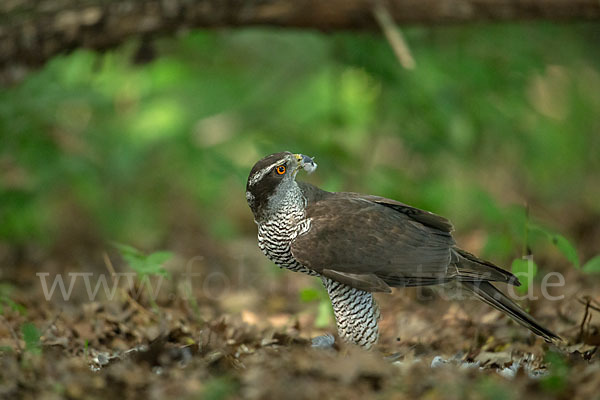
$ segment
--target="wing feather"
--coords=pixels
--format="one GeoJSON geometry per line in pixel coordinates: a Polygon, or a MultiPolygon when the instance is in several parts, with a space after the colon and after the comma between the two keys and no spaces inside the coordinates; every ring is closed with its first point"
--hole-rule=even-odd
{"type": "Polygon", "coordinates": [[[451,235],[452,225],[447,219],[393,200],[381,197],[354,193],[332,193],[323,191],[312,185],[301,182],[301,186],[307,201],[306,213],[312,224],[309,231],[297,237],[291,244],[291,251],[295,258],[306,266],[324,275],[354,287],[369,291],[388,291],[389,287],[420,286],[444,283],[452,280],[467,281],[500,281],[519,286],[518,279],[509,272],[456,247],[451,235]]]}
{"type": "Polygon", "coordinates": [[[355,277],[349,280],[357,287],[365,290],[378,291],[373,276],[396,286],[401,286],[403,281],[435,280],[440,281],[446,279],[451,258],[451,252],[454,242],[449,232],[421,222],[398,210],[356,195],[350,196],[328,196],[308,205],[306,212],[311,221],[310,229],[304,234],[297,237],[290,246],[293,256],[304,265],[321,273],[326,269],[336,274],[355,277]],[[359,275],[366,275],[358,279],[353,279],[359,275]]]}
{"type": "Polygon", "coordinates": [[[445,233],[450,233],[454,230],[452,223],[447,219],[431,212],[416,208],[395,200],[373,195],[364,195],[347,191],[346,195],[371,201],[393,209],[410,217],[416,221],[445,233]]]}

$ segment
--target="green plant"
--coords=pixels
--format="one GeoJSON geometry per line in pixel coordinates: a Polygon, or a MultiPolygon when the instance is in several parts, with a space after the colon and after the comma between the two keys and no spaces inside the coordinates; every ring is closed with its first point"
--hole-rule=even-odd
{"type": "Polygon", "coordinates": [[[89,353],[89,342],[86,338],[84,341],[84,358],[87,359],[88,359],[89,353]]]}
{"type": "Polygon", "coordinates": [[[523,257],[525,258],[517,259],[513,260],[511,266],[511,270],[517,277],[521,283],[521,286],[517,287],[517,290],[522,293],[526,293],[529,287],[533,281],[538,272],[538,268],[532,257],[523,257]]]}
{"type": "Polygon", "coordinates": [[[207,382],[206,382],[202,391],[202,398],[210,400],[223,400],[231,397],[239,390],[239,384],[233,378],[226,376],[209,379],[207,382]]]}
{"type": "Polygon", "coordinates": [[[549,374],[541,379],[540,383],[543,389],[554,394],[558,394],[564,391],[568,383],[569,367],[564,357],[558,353],[552,351],[548,351],[545,356],[545,361],[549,366],[549,374]]]}
{"type": "Polygon", "coordinates": [[[583,265],[582,270],[586,273],[600,273],[600,254],[599,254],[589,260],[583,265]]]}
{"type": "MultiPolygon", "coordinates": [[[[166,251],[159,251],[146,255],[137,249],[131,246],[123,244],[115,243],[115,245],[119,250],[122,256],[127,263],[137,274],[140,287],[145,284],[148,291],[148,298],[154,310],[159,310],[155,300],[160,288],[160,284],[153,290],[149,279],[154,276],[170,278],[170,275],[163,265],[173,257],[173,253],[166,251]]],[[[142,292],[137,291],[136,297],[142,292]]]]}
{"type": "Polygon", "coordinates": [[[333,320],[333,311],[331,306],[331,302],[328,297],[328,295],[324,288],[317,289],[315,288],[305,288],[300,291],[300,300],[306,303],[317,302],[317,314],[315,320],[315,327],[320,328],[324,328],[330,326],[333,320]]]}
{"type": "Polygon", "coordinates": [[[123,258],[134,271],[139,274],[140,279],[147,276],[159,275],[168,278],[170,273],[162,266],[173,257],[173,253],[166,251],[159,251],[146,255],[137,249],[129,245],[115,243],[115,245],[120,252],[123,258]]]}
{"type": "Polygon", "coordinates": [[[580,269],[580,261],[575,247],[567,238],[562,235],[540,226],[541,225],[528,224],[528,231],[533,233],[537,233],[543,236],[555,246],[575,268],[580,269]]]}
{"type": "Polygon", "coordinates": [[[25,341],[25,351],[26,351],[32,354],[41,354],[41,334],[37,327],[32,323],[28,322],[21,326],[21,332],[23,336],[23,340],[25,341]]]}
{"type": "Polygon", "coordinates": [[[14,301],[9,297],[14,290],[13,286],[6,283],[0,283],[0,315],[4,315],[4,309],[7,307],[20,314],[25,315],[27,310],[23,305],[19,304],[14,301]]]}
{"type": "MultiPolygon", "coordinates": [[[[523,214],[519,213],[513,214],[512,221],[513,226],[517,227],[521,226],[523,230],[523,234],[522,251],[523,257],[519,259],[514,259],[511,265],[511,269],[519,278],[524,277],[527,279],[521,279],[522,285],[517,289],[523,293],[527,292],[528,288],[537,274],[538,270],[537,264],[533,261],[533,257],[529,257],[535,240],[540,238],[549,242],[576,268],[580,269],[580,263],[576,248],[566,237],[541,226],[530,221],[528,211],[526,208],[523,214]]],[[[593,264],[589,269],[594,268],[593,264]]]]}

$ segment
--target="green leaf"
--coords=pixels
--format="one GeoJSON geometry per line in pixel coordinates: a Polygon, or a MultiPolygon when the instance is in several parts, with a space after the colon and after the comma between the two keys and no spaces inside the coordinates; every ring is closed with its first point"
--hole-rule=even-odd
{"type": "Polygon", "coordinates": [[[313,288],[306,288],[301,290],[300,294],[300,298],[302,302],[310,302],[318,300],[321,297],[319,291],[313,288]]]}
{"type": "Polygon", "coordinates": [[[163,268],[163,264],[173,257],[173,253],[168,251],[161,251],[155,252],[147,256],[140,251],[133,247],[128,245],[117,243],[113,243],[118,249],[120,251],[123,258],[132,269],[141,275],[140,278],[147,275],[160,275],[168,277],[168,272],[163,268]]]}
{"type": "Polygon", "coordinates": [[[333,316],[333,312],[331,304],[329,300],[323,300],[319,302],[317,316],[315,320],[315,327],[320,328],[325,328],[329,326],[332,320],[333,316]]]}
{"type": "Polygon", "coordinates": [[[143,260],[135,258],[129,259],[127,258],[129,257],[124,257],[125,260],[131,269],[141,274],[145,274],[145,265],[143,261],[143,260]]]}
{"type": "Polygon", "coordinates": [[[160,251],[151,254],[141,260],[142,264],[140,270],[145,274],[156,275],[160,275],[168,277],[168,272],[163,268],[163,264],[173,257],[173,253],[166,251],[160,251]]]}
{"type": "Polygon", "coordinates": [[[25,350],[35,354],[41,353],[41,346],[40,339],[41,335],[39,331],[35,325],[31,323],[26,323],[21,326],[21,330],[25,344],[25,350]]]}
{"type": "Polygon", "coordinates": [[[532,259],[515,259],[511,265],[511,269],[514,275],[518,278],[522,285],[516,289],[522,293],[528,292],[527,291],[534,278],[537,274],[537,266],[532,259]]]}
{"type": "Polygon", "coordinates": [[[552,241],[559,250],[576,268],[580,269],[580,262],[575,247],[563,236],[559,234],[554,234],[552,237],[552,241]]]}
{"type": "Polygon", "coordinates": [[[540,382],[543,389],[548,392],[556,394],[563,392],[567,387],[568,383],[569,367],[564,357],[557,353],[552,351],[550,351],[545,354],[545,362],[549,364],[549,374],[542,378],[540,382]]]}
{"type": "Polygon", "coordinates": [[[586,262],[582,269],[585,273],[600,273],[600,254],[594,257],[586,262]]]}
{"type": "Polygon", "coordinates": [[[529,225],[529,230],[533,232],[540,233],[546,236],[557,248],[576,268],[580,269],[580,263],[576,248],[572,244],[567,238],[559,234],[550,231],[542,227],[535,225],[529,225]]]}
{"type": "Polygon", "coordinates": [[[120,252],[123,257],[142,257],[144,256],[142,252],[132,246],[115,242],[113,242],[113,244],[120,252]]]}
{"type": "Polygon", "coordinates": [[[541,226],[530,223],[528,225],[528,230],[531,232],[537,233],[545,236],[548,237],[552,236],[552,233],[547,230],[541,226]]]}
{"type": "Polygon", "coordinates": [[[0,346],[0,353],[12,353],[13,351],[12,347],[8,346],[0,346]]]}
{"type": "Polygon", "coordinates": [[[157,265],[161,266],[166,262],[170,260],[173,256],[173,253],[168,251],[159,251],[151,254],[146,258],[146,261],[148,265],[157,265]]]}
{"type": "Polygon", "coordinates": [[[24,306],[15,302],[11,299],[7,297],[4,297],[0,296],[0,315],[4,314],[4,309],[3,305],[10,307],[13,311],[17,312],[22,315],[25,315],[27,310],[24,306]]]}

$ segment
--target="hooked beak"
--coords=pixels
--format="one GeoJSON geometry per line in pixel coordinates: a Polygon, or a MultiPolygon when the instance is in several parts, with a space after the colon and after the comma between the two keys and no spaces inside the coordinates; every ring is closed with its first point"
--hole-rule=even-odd
{"type": "Polygon", "coordinates": [[[317,165],[311,157],[301,154],[294,154],[298,163],[298,165],[297,169],[303,169],[309,173],[312,173],[317,167],[317,165]]]}

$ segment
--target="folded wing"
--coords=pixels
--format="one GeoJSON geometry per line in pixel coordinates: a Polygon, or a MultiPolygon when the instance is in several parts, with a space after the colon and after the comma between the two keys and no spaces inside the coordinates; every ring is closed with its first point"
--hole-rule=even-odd
{"type": "Polygon", "coordinates": [[[334,196],[325,196],[309,203],[306,209],[307,216],[310,220],[310,229],[292,242],[291,251],[295,258],[304,265],[330,278],[353,287],[372,292],[389,292],[391,287],[421,286],[444,283],[454,279],[467,281],[486,280],[510,281],[512,274],[457,248],[451,234],[452,226],[448,220],[431,213],[391,200],[375,196],[364,196],[353,193],[339,193],[334,196]]]}

